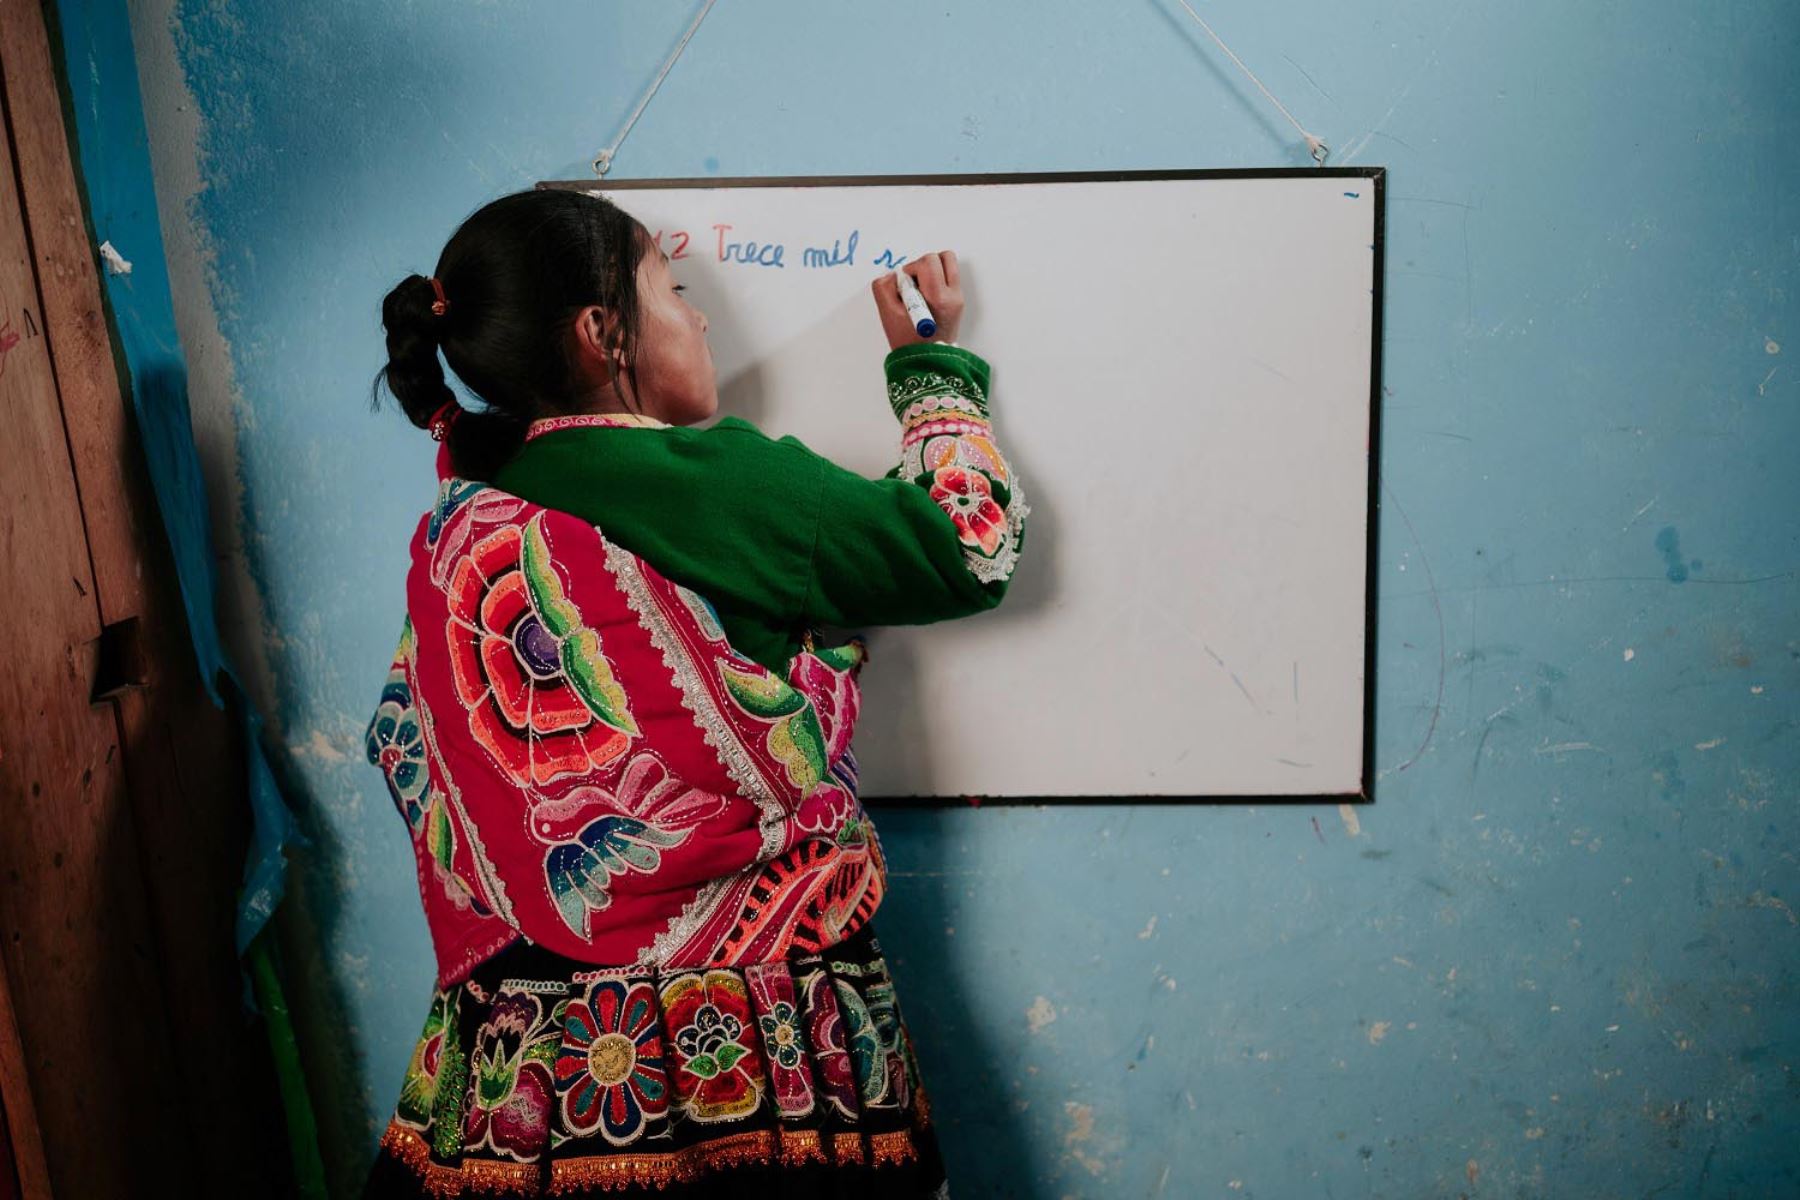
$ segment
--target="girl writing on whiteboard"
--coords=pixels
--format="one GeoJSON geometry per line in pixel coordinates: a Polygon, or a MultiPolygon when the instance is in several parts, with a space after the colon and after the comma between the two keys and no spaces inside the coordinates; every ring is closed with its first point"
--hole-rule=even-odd
{"type": "Polygon", "coordinates": [[[475,212],[446,244],[432,277],[408,276],[383,301],[389,360],[380,375],[412,421],[440,440],[437,498],[413,532],[403,631],[366,742],[411,833],[436,961],[435,994],[367,1185],[369,1195],[448,1195],[466,1189],[569,1195],[930,1197],[949,1195],[914,1045],[871,922],[887,882],[881,846],[859,800],[852,737],[864,644],[821,645],[818,629],[941,621],[998,605],[1021,550],[1025,504],[989,427],[987,363],[954,343],[963,305],[955,256],[946,250],[905,265],[940,323],[934,340],[917,336],[890,274],[873,282],[900,460],[882,479],[867,479],[731,415],[700,429],[718,406],[706,325],[642,224],[602,197],[544,189],[504,197],[475,212]],[[482,405],[465,411],[448,386],[439,354],[482,405]]]}

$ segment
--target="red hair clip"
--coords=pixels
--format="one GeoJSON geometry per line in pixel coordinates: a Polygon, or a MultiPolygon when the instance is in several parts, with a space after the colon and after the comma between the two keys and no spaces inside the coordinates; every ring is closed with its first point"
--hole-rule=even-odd
{"type": "Polygon", "coordinates": [[[460,405],[453,399],[438,407],[429,420],[428,429],[433,439],[440,442],[446,439],[450,426],[461,412],[460,405]],[[445,413],[451,410],[455,410],[446,418],[445,413]]]}
{"type": "Polygon", "coordinates": [[[433,276],[429,281],[434,291],[436,297],[431,306],[432,313],[437,316],[442,316],[447,312],[448,304],[441,282],[437,277],[433,276]]]}

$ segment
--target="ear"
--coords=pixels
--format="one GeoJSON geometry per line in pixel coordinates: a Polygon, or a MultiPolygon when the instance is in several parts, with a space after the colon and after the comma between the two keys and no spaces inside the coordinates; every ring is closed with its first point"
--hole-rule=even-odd
{"type": "Polygon", "coordinates": [[[573,321],[572,334],[579,357],[583,362],[592,366],[603,378],[606,374],[606,364],[609,358],[615,371],[623,366],[623,352],[613,343],[617,333],[617,316],[613,311],[597,305],[590,305],[577,312],[573,321]]]}

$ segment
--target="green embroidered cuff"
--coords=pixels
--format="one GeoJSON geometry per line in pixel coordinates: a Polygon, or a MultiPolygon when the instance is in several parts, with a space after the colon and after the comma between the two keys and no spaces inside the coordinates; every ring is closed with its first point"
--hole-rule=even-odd
{"type": "Polygon", "coordinates": [[[988,417],[989,364],[978,355],[961,347],[924,341],[890,351],[884,361],[890,406],[896,417],[906,424],[908,411],[923,399],[932,398],[934,409],[958,409],[984,420],[988,417]]]}

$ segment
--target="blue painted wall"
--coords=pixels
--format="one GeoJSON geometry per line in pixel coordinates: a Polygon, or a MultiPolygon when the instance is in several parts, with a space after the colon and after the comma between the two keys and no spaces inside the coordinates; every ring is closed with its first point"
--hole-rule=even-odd
{"type": "MultiPolygon", "coordinates": [[[[1297,3],[1205,5],[1220,33],[1344,163],[1390,168],[1382,470],[1376,798],[1371,806],[1097,807],[880,814],[896,885],[880,922],[934,1091],[960,1196],[1776,1195],[1798,1188],[1795,813],[1800,673],[1796,436],[1800,434],[1800,14],[1788,3],[1297,3]]],[[[138,0],[132,12],[169,244],[208,458],[253,588],[235,603],[239,658],[254,661],[287,752],[282,769],[314,839],[283,922],[329,1155],[346,1189],[370,1157],[430,994],[430,959],[404,831],[358,744],[399,626],[405,538],[431,487],[429,439],[365,399],[382,354],[377,301],[407,271],[428,270],[453,224],[493,195],[587,171],[696,9],[687,3],[315,4],[138,0]]],[[[721,2],[624,148],[618,177],[1306,165],[1304,147],[1173,1],[721,2]]]]}

